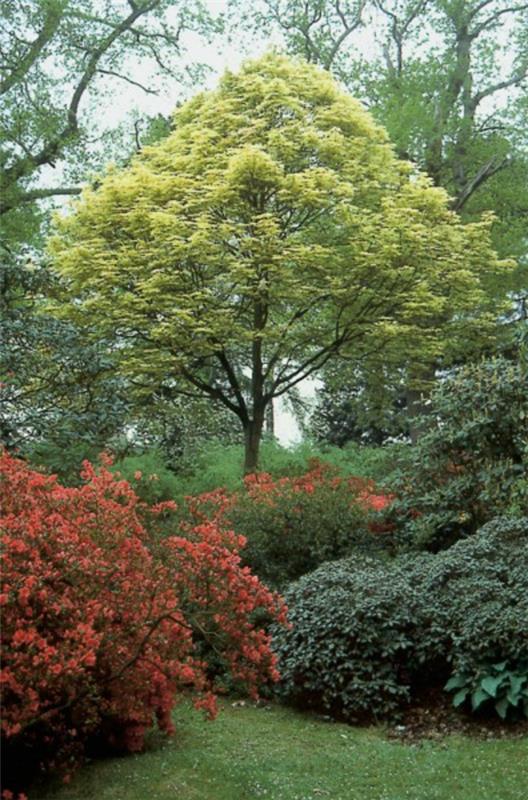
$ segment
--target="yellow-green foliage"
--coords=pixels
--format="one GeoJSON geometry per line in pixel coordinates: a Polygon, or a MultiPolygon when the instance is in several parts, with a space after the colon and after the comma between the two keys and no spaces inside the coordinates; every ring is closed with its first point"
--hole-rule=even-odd
{"type": "MultiPolygon", "coordinates": [[[[97,188],[85,190],[70,214],[57,221],[50,248],[56,267],[66,277],[74,304],[64,304],[56,312],[88,323],[107,333],[117,331],[125,371],[156,381],[196,369],[196,359],[218,358],[218,368],[225,368],[221,355],[229,353],[239,372],[238,385],[227,375],[231,386],[240,388],[248,369],[258,369],[277,395],[339,349],[381,348],[398,340],[435,355],[449,344],[436,337],[435,325],[450,319],[456,331],[485,299],[485,281],[512,266],[497,259],[489,244],[490,219],[464,226],[449,208],[447,195],[395,157],[385,131],[321,69],[274,54],[246,64],[238,74],[226,73],[216,90],[198,95],[175,113],[175,130],[167,139],[143,150],[126,169],[109,171],[97,188]]],[[[481,329],[487,317],[481,313],[478,323],[481,329]]]]}

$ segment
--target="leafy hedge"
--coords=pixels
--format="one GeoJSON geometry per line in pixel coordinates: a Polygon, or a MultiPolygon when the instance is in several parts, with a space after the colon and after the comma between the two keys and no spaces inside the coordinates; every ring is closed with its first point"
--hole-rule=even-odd
{"type": "Polygon", "coordinates": [[[472,534],[488,521],[500,515],[528,515],[528,370],[522,364],[500,358],[464,367],[444,382],[433,395],[431,412],[427,420],[429,429],[409,451],[402,463],[399,476],[392,487],[399,500],[393,507],[395,521],[403,532],[403,539],[412,546],[435,551],[448,547],[459,539],[472,534]]]}
{"type": "MultiPolygon", "coordinates": [[[[290,587],[285,596],[292,630],[274,630],[273,646],[278,656],[282,681],[280,690],[283,697],[298,704],[318,707],[349,720],[370,717],[391,717],[425,686],[442,686],[449,677],[462,675],[472,688],[493,672],[493,666],[503,662],[519,687],[518,695],[510,691],[511,703],[496,710],[504,716],[513,713],[528,714],[522,695],[524,665],[528,660],[528,518],[493,520],[475,536],[439,554],[414,554],[391,561],[355,557],[325,564],[290,587]]],[[[489,708],[499,699],[489,694],[489,708]]],[[[471,698],[471,689],[462,700],[471,698]]]]}

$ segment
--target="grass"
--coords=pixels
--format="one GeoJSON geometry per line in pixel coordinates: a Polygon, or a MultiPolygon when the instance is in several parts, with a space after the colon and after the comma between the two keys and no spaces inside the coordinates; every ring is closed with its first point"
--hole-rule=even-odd
{"type": "Polygon", "coordinates": [[[388,740],[380,727],[354,728],[277,706],[257,708],[250,704],[242,707],[225,702],[217,721],[207,722],[187,705],[180,706],[175,713],[177,735],[169,741],[154,735],[146,754],[95,761],[82,768],[69,785],[49,784],[29,792],[32,800],[201,800],[251,800],[256,797],[274,800],[453,800],[524,800],[528,795],[528,741],[520,739],[477,740],[458,736],[411,745],[388,740]]]}

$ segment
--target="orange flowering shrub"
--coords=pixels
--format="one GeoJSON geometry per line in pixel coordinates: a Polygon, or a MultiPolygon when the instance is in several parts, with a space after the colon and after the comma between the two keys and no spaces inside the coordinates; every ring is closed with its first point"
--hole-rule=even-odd
{"type": "Polygon", "coordinates": [[[390,533],[394,527],[386,522],[384,513],[392,501],[392,497],[379,494],[373,481],[355,477],[343,478],[329,465],[313,460],[307,473],[301,476],[274,479],[269,473],[258,473],[245,476],[245,491],[229,495],[223,492],[210,493],[190,500],[191,508],[200,513],[210,514],[221,524],[244,534],[248,540],[243,553],[244,562],[266,582],[282,588],[289,582],[314,569],[325,561],[343,557],[355,549],[370,551],[382,546],[381,539],[372,534],[390,533]]]}
{"type": "Polygon", "coordinates": [[[243,538],[221,528],[213,518],[188,527],[184,534],[161,539],[150,534],[157,515],[174,506],[167,502],[151,508],[141,503],[129,484],[113,475],[104,464],[98,471],[85,461],[81,488],[65,488],[52,477],[33,471],[23,462],[5,453],[0,456],[0,516],[2,575],[0,602],[2,609],[2,667],[0,678],[3,698],[2,735],[12,750],[30,748],[47,768],[80,760],[87,739],[93,735],[131,752],[142,748],[146,731],[156,722],[164,732],[172,733],[171,710],[183,692],[193,691],[196,706],[215,716],[215,686],[201,653],[204,640],[221,657],[226,668],[255,696],[260,685],[279,679],[268,635],[251,622],[254,610],[263,608],[274,620],[285,622],[285,609],[281,601],[241,564],[238,550],[244,543],[243,538]]]}

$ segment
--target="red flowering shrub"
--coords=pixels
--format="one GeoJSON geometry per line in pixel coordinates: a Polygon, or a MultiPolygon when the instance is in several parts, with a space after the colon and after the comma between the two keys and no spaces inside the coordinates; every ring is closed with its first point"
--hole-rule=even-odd
{"type": "Polygon", "coordinates": [[[314,569],[325,561],[343,557],[356,549],[371,551],[381,546],[381,540],[372,533],[389,533],[393,527],[386,523],[382,513],[390,504],[393,498],[376,493],[375,482],[355,477],[343,478],[330,466],[314,460],[308,472],[301,476],[275,479],[268,473],[250,474],[245,479],[245,491],[233,495],[217,492],[190,499],[190,505],[194,513],[210,515],[221,525],[233,528],[247,537],[247,543],[243,553],[244,562],[266,582],[280,587],[314,569]]]}
{"type": "Polygon", "coordinates": [[[2,573],[2,669],[0,676],[3,698],[2,735],[13,750],[31,748],[48,768],[80,759],[88,737],[96,735],[131,752],[142,748],[145,732],[155,723],[169,734],[172,730],[170,713],[181,692],[193,690],[196,706],[215,714],[215,688],[201,654],[204,641],[222,658],[227,669],[255,695],[260,685],[278,679],[268,635],[252,623],[252,612],[262,608],[276,620],[285,622],[285,609],[278,597],[269,592],[240,562],[238,551],[245,540],[220,528],[213,519],[188,528],[183,535],[158,539],[149,534],[156,515],[172,506],[165,503],[151,509],[141,503],[128,483],[111,474],[106,467],[96,470],[85,462],[81,488],[63,488],[56,479],[31,470],[24,462],[5,454],[0,456],[0,517],[2,573]]]}

